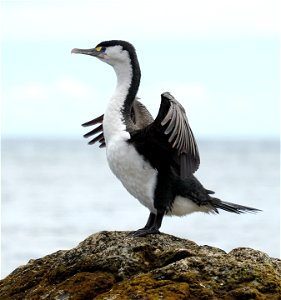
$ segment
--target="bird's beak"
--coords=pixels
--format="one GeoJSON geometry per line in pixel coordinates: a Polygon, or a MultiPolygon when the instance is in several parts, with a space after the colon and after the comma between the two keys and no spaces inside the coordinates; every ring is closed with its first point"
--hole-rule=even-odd
{"type": "Polygon", "coordinates": [[[100,57],[100,56],[102,53],[98,51],[94,48],[90,49],[81,49],[75,48],[71,50],[71,54],[72,53],[84,54],[96,57],[100,57]]]}

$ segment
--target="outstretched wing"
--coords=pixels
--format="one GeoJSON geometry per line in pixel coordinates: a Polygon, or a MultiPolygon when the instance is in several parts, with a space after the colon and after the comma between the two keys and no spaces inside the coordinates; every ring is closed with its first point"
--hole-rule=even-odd
{"type": "Polygon", "coordinates": [[[199,151],[194,136],[190,127],[188,121],[184,108],[182,106],[170,93],[166,92],[161,95],[161,103],[159,111],[155,121],[145,128],[131,133],[131,142],[134,143],[140,153],[145,152],[145,155],[150,161],[153,166],[158,169],[170,167],[174,173],[184,179],[194,173],[198,169],[200,162],[199,151]]]}
{"type": "MultiPolygon", "coordinates": [[[[137,97],[133,104],[131,113],[131,117],[130,128],[127,128],[129,132],[136,130],[141,129],[152,123],[154,120],[153,118],[145,106],[139,101],[138,102],[137,97]]],[[[102,148],[106,146],[105,140],[103,132],[103,119],[104,115],[100,115],[99,117],[95,118],[94,119],[83,124],[81,125],[84,127],[93,126],[99,124],[101,124],[89,132],[84,135],[85,138],[99,134],[91,140],[89,142],[90,145],[99,142],[100,144],[99,148],[102,148]]]]}

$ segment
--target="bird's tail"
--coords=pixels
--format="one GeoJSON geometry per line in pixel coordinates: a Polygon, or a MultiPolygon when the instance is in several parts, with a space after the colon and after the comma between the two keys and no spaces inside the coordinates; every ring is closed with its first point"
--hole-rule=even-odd
{"type": "Polygon", "coordinates": [[[211,204],[214,208],[215,211],[218,212],[217,209],[221,209],[226,211],[238,214],[245,213],[256,213],[260,211],[262,210],[260,210],[255,208],[244,206],[241,205],[228,202],[222,201],[220,199],[211,197],[211,204]]]}

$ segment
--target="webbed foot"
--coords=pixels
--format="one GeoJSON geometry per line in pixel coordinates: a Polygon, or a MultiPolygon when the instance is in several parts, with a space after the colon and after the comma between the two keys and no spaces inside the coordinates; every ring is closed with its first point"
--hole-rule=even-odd
{"type": "Polygon", "coordinates": [[[133,231],[129,233],[130,236],[137,237],[143,237],[150,234],[161,234],[161,233],[157,228],[153,228],[153,227],[151,228],[142,228],[136,231],[133,231]]]}
{"type": "Polygon", "coordinates": [[[130,232],[129,235],[131,236],[138,237],[142,237],[151,234],[160,234],[160,232],[159,230],[161,226],[162,220],[164,215],[164,211],[159,212],[158,210],[157,213],[158,214],[150,213],[150,214],[147,222],[145,226],[142,228],[136,231],[130,232]]]}

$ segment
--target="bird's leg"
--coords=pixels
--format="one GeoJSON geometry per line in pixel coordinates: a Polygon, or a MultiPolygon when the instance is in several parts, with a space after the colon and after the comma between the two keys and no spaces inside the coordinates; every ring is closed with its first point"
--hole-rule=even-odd
{"type": "Polygon", "coordinates": [[[143,229],[148,229],[148,228],[152,227],[155,221],[156,215],[154,213],[150,213],[149,217],[146,224],[143,229]]]}
{"type": "Polygon", "coordinates": [[[142,233],[141,232],[146,230],[153,226],[153,225],[155,221],[156,216],[155,214],[151,212],[149,215],[146,225],[142,228],[137,230],[137,231],[130,232],[129,235],[139,236],[138,235],[138,233],[142,233]]]}
{"type": "Polygon", "coordinates": [[[152,231],[158,231],[156,232],[154,233],[160,233],[160,231],[159,230],[162,224],[162,222],[165,212],[164,210],[158,210],[156,216],[156,217],[152,226],[150,229],[152,231]]]}
{"type": "Polygon", "coordinates": [[[132,233],[132,235],[138,237],[145,236],[149,234],[160,234],[160,232],[159,230],[161,226],[165,211],[163,210],[158,210],[156,215],[152,213],[151,212],[145,227],[136,231],[132,233]]]}

